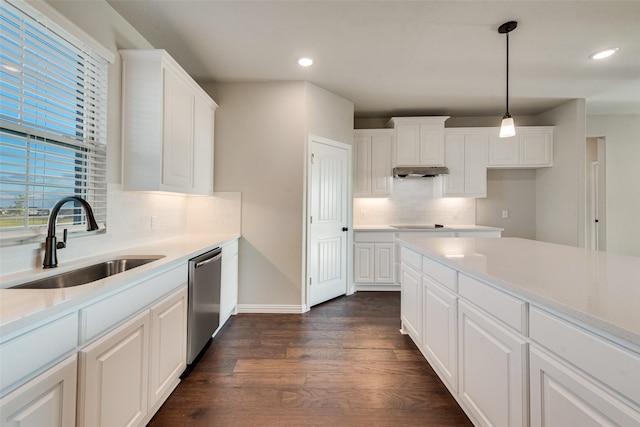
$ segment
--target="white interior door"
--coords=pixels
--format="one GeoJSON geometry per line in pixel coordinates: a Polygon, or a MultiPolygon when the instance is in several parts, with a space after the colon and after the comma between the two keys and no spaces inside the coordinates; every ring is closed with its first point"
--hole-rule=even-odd
{"type": "Polygon", "coordinates": [[[320,138],[313,137],[311,144],[311,157],[309,195],[310,199],[309,220],[309,305],[312,306],[347,293],[347,244],[348,240],[349,156],[349,149],[342,144],[320,138]]]}

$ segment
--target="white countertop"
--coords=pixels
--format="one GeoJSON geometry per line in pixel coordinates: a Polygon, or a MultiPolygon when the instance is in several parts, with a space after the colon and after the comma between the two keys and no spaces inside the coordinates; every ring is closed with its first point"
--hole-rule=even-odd
{"type": "Polygon", "coordinates": [[[454,232],[467,231],[503,231],[503,228],[494,227],[478,225],[446,225],[442,228],[432,228],[428,229],[420,228],[396,228],[389,225],[353,225],[353,231],[382,231],[405,232],[445,232],[450,231],[454,232]]]}
{"type": "Polygon", "coordinates": [[[239,238],[238,234],[206,235],[187,235],[89,257],[79,260],[60,264],[58,268],[45,270],[40,268],[4,276],[0,280],[0,342],[9,339],[11,335],[48,318],[72,309],[96,297],[116,292],[121,288],[155,274],[175,267],[186,262],[194,256],[239,238]],[[125,256],[126,255],[164,255],[163,258],[110,277],[83,285],[60,289],[6,289],[7,287],[33,280],[62,273],[113,258],[125,256]]]}
{"type": "Polygon", "coordinates": [[[640,258],[599,252],[586,249],[516,238],[442,238],[408,237],[401,239],[400,243],[444,264],[478,279],[495,285],[538,306],[549,308],[640,346],[640,258]]]}

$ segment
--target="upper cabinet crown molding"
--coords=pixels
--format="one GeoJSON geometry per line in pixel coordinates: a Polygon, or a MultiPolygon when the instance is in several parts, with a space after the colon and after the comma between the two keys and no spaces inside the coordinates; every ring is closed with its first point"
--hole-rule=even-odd
{"type": "Polygon", "coordinates": [[[386,127],[391,127],[395,129],[395,141],[396,145],[394,166],[444,166],[444,123],[450,116],[437,116],[433,117],[423,116],[415,117],[392,117],[386,127]]]}
{"type": "Polygon", "coordinates": [[[123,190],[164,191],[192,194],[211,195],[213,191],[214,114],[217,105],[208,95],[165,50],[119,50],[122,60],[122,128],[123,190]]]}

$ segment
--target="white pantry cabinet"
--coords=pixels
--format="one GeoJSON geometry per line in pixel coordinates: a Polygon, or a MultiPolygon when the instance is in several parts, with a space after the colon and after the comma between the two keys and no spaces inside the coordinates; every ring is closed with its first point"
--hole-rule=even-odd
{"type": "Polygon", "coordinates": [[[30,426],[65,427],[76,427],[76,400],[77,356],[74,354],[4,397],[0,401],[0,425],[5,426],[25,427],[30,426]]]}
{"type": "Polygon", "coordinates": [[[515,137],[499,138],[497,131],[490,134],[488,167],[492,168],[530,168],[551,167],[553,164],[553,133],[554,127],[546,126],[534,127],[517,127],[515,137]]]}
{"type": "Polygon", "coordinates": [[[444,139],[445,166],[449,168],[450,174],[443,176],[443,197],[474,197],[479,198],[487,196],[487,180],[488,146],[489,135],[486,130],[458,129],[452,131],[446,130],[444,139]]]}
{"type": "Polygon", "coordinates": [[[395,166],[444,166],[444,123],[450,116],[438,116],[436,117],[392,117],[387,126],[395,128],[395,166]]]}
{"type": "Polygon", "coordinates": [[[162,191],[207,195],[212,195],[213,188],[214,113],[217,105],[173,59],[163,50],[121,50],[122,64],[122,102],[123,190],[162,191]]]}
{"type": "Polygon", "coordinates": [[[367,129],[367,130],[354,130],[355,176],[354,197],[388,197],[391,193],[391,185],[393,146],[394,131],[391,129],[367,129]]]}

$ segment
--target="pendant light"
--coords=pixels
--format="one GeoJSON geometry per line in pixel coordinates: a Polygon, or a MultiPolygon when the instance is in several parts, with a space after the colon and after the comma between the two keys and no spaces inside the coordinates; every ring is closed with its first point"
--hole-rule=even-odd
{"type": "Polygon", "coordinates": [[[501,34],[506,34],[506,112],[503,117],[500,130],[499,137],[509,137],[516,135],[514,121],[509,111],[509,33],[517,28],[517,21],[510,21],[501,25],[497,31],[501,34]]]}

